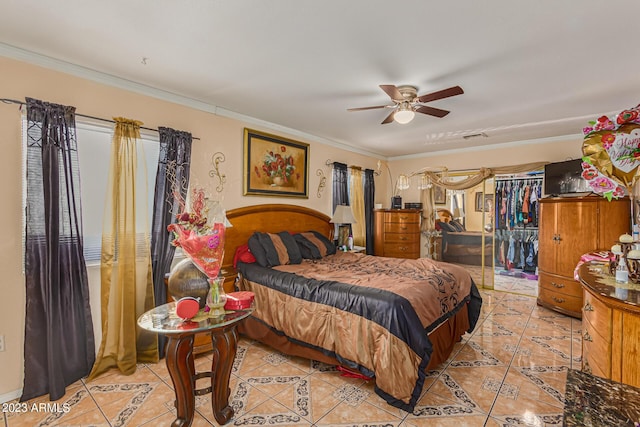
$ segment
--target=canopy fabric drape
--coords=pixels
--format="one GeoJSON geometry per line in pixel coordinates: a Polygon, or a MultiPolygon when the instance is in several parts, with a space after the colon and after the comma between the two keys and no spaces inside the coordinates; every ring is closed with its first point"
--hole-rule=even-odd
{"type": "Polygon", "coordinates": [[[351,225],[353,240],[355,246],[366,246],[366,225],[364,199],[363,182],[363,176],[361,168],[352,167],[350,175],[350,198],[352,211],[356,222],[351,225]]]}
{"type": "Polygon", "coordinates": [[[374,255],[374,231],[373,214],[375,198],[375,190],[374,171],[370,169],[365,169],[364,182],[364,206],[365,212],[366,234],[366,254],[374,255]]]}
{"type": "Polygon", "coordinates": [[[75,107],[56,105],[27,97],[26,196],[25,262],[26,302],[24,353],[24,385],[20,400],[25,401],[48,393],[51,401],[63,398],[68,386],[89,373],[95,357],[94,335],[89,300],[88,279],[83,249],[79,170],[75,121],[75,107]]]}
{"type": "Polygon", "coordinates": [[[134,374],[138,362],[158,362],[157,335],[141,330],[137,325],[137,317],[154,306],[154,299],[146,197],[136,199],[136,194],[149,194],[146,185],[146,166],[142,155],[138,156],[141,122],[122,118],[113,118],[116,123],[112,144],[110,167],[102,237],[101,276],[101,295],[102,337],[100,349],[89,378],[92,379],[111,368],[116,367],[124,374],[134,374]]]}
{"type": "MultiPolygon", "coordinates": [[[[179,200],[186,200],[189,182],[192,136],[189,132],[179,131],[165,127],[159,127],[159,157],[155,185],[151,238],[151,252],[155,306],[167,303],[167,295],[164,277],[170,270],[176,248],[171,244],[172,235],[167,229],[168,225],[175,222],[176,216],[180,211],[179,200]]],[[[158,342],[159,357],[163,359],[166,340],[165,335],[158,335],[158,342]]]]}
{"type": "MultiPolygon", "coordinates": [[[[420,171],[410,175],[424,175],[430,179],[434,185],[438,185],[449,190],[463,190],[475,187],[484,181],[497,175],[508,174],[524,173],[543,169],[548,162],[537,162],[531,163],[508,166],[495,167],[491,168],[481,168],[476,172],[469,172],[468,178],[457,181],[449,181],[444,174],[431,171],[420,171]]],[[[435,211],[433,201],[433,194],[429,197],[425,197],[423,193],[420,198],[423,202],[422,223],[422,231],[426,231],[433,230],[435,226],[435,211]],[[429,206],[425,203],[431,201],[429,206]]],[[[421,193],[429,192],[433,193],[433,187],[421,190],[421,193]]]]}

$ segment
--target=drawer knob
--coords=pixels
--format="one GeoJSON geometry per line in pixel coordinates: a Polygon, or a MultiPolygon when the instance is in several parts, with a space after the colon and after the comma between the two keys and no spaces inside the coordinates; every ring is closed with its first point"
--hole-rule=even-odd
{"type": "Polygon", "coordinates": [[[562,283],[558,283],[560,284],[553,282],[550,283],[555,287],[561,289],[562,287],[563,289],[565,285],[562,283]]]}
{"type": "Polygon", "coordinates": [[[594,309],[592,305],[588,302],[587,302],[584,307],[584,311],[594,311],[594,309]]]}
{"type": "Polygon", "coordinates": [[[589,331],[585,331],[584,336],[583,334],[583,338],[585,341],[592,342],[593,342],[593,340],[589,333],[587,332],[589,331]]]}
{"type": "Polygon", "coordinates": [[[552,296],[552,298],[556,303],[560,304],[566,301],[565,300],[564,298],[558,298],[554,296],[552,296]]]}

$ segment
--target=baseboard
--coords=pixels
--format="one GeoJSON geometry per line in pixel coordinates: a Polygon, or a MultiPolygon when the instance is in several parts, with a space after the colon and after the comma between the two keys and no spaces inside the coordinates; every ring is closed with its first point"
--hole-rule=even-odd
{"type": "Polygon", "coordinates": [[[0,403],[3,403],[8,402],[14,400],[18,398],[22,395],[22,389],[21,389],[0,395],[0,403]]]}

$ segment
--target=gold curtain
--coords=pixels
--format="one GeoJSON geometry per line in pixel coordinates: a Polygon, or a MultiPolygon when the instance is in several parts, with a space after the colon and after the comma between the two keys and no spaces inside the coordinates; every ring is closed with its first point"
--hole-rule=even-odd
{"type": "Polygon", "coordinates": [[[366,246],[366,223],[364,205],[364,196],[362,174],[362,170],[359,168],[352,167],[350,175],[350,198],[352,211],[357,222],[352,225],[352,229],[354,245],[359,246],[366,246]]]}
{"type": "MultiPolygon", "coordinates": [[[[468,178],[457,181],[451,181],[447,179],[446,174],[429,171],[412,173],[411,176],[418,175],[426,175],[433,183],[433,185],[438,185],[446,189],[453,190],[463,190],[475,187],[487,179],[494,177],[495,175],[524,173],[532,171],[541,170],[549,162],[537,162],[517,165],[496,167],[492,168],[481,168],[476,172],[470,171],[468,178]]],[[[423,204],[422,218],[423,218],[421,229],[425,232],[435,229],[435,218],[434,195],[433,197],[434,187],[421,190],[421,200],[423,204]],[[425,194],[430,192],[430,196],[425,194]]]]}
{"type": "Polygon", "coordinates": [[[146,180],[146,166],[142,155],[138,166],[138,144],[141,122],[122,118],[113,118],[116,122],[112,145],[108,186],[106,197],[102,241],[101,272],[101,297],[102,337],[100,350],[88,379],[92,379],[111,368],[118,368],[124,375],[135,373],[137,363],[158,362],[157,335],[141,330],[137,325],[138,317],[154,306],[153,288],[146,195],[148,191],[146,180]]]}

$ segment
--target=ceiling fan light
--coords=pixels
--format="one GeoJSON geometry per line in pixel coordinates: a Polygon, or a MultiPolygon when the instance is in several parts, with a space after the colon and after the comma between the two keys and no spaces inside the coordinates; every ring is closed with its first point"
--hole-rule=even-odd
{"type": "Polygon", "coordinates": [[[409,103],[405,102],[398,107],[398,110],[394,114],[394,120],[398,123],[402,124],[406,124],[412,121],[415,115],[415,114],[409,103]]]}

